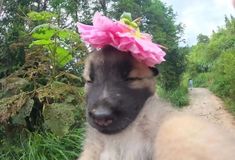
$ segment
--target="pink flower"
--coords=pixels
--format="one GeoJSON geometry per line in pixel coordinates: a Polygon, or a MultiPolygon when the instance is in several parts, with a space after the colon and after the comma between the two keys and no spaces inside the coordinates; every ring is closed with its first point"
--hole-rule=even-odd
{"type": "Polygon", "coordinates": [[[140,33],[134,29],[123,23],[119,21],[114,21],[104,16],[97,12],[94,16],[93,21],[93,26],[78,23],[77,26],[81,34],[81,38],[87,43],[91,45],[92,47],[100,49],[107,45],[111,45],[119,50],[124,51],[128,53],[131,53],[134,58],[148,66],[152,67],[156,64],[159,64],[166,59],[164,59],[165,53],[161,48],[161,46],[152,42],[151,37],[149,34],[140,33]]]}

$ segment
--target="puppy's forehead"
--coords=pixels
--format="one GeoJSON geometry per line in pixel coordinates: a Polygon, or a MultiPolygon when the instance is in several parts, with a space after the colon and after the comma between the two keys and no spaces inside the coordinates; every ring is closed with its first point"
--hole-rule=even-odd
{"type": "Polygon", "coordinates": [[[132,64],[134,60],[131,55],[125,52],[118,51],[117,49],[113,48],[105,48],[97,52],[91,53],[90,58],[90,63],[91,63],[95,66],[99,66],[103,65],[108,66],[113,66],[122,64],[129,63],[130,66],[132,64]]]}
{"type": "Polygon", "coordinates": [[[93,52],[89,55],[86,61],[84,73],[84,77],[85,79],[89,79],[89,75],[92,70],[102,70],[102,72],[109,72],[109,70],[115,71],[113,70],[115,70],[119,72],[124,72],[124,71],[128,73],[130,77],[149,77],[153,75],[150,69],[145,65],[139,62],[133,58],[130,54],[126,52],[122,52],[112,47],[107,47],[103,49],[98,51],[93,52]]]}
{"type": "Polygon", "coordinates": [[[90,75],[91,70],[98,70],[102,69],[102,71],[103,73],[105,68],[106,72],[108,70],[119,70],[121,69],[126,70],[130,70],[132,66],[133,60],[133,59],[129,53],[118,51],[117,49],[110,47],[108,47],[104,48],[104,49],[90,53],[86,60],[85,65],[84,73],[84,77],[85,79],[89,78],[89,73],[90,75]]]}

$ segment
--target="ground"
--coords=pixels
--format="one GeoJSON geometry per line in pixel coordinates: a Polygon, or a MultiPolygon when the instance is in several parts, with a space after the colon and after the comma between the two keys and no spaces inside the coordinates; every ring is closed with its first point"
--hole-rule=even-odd
{"type": "Polygon", "coordinates": [[[182,111],[188,113],[193,114],[209,121],[213,123],[217,124],[231,132],[235,133],[235,119],[225,108],[223,101],[219,98],[217,97],[207,89],[205,88],[193,88],[193,89],[189,91],[190,101],[190,105],[182,109],[182,111]]]}

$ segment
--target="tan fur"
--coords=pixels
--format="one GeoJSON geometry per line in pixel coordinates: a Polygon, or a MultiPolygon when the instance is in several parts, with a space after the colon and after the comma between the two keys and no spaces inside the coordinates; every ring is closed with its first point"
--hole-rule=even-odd
{"type": "Polygon", "coordinates": [[[83,77],[86,81],[90,81],[91,80],[89,75],[90,71],[90,62],[91,64],[90,60],[91,62],[91,57],[89,56],[85,61],[85,65],[83,73],[83,77]]]}
{"type": "Polygon", "coordinates": [[[153,77],[153,73],[148,69],[148,67],[141,63],[137,61],[134,61],[133,63],[133,67],[134,66],[132,71],[130,72],[128,76],[131,77],[138,77],[140,78],[153,77]]]}
{"type": "Polygon", "coordinates": [[[231,160],[235,159],[235,138],[231,135],[223,130],[219,129],[218,127],[201,120],[195,117],[187,115],[178,115],[170,118],[163,123],[159,130],[158,135],[155,142],[155,146],[156,150],[154,159],[159,160],[231,160]]]}
{"type": "Polygon", "coordinates": [[[85,63],[83,74],[83,78],[87,81],[90,81],[91,80],[89,75],[90,73],[90,64],[93,63],[99,63],[97,62],[101,60],[98,60],[102,58],[99,58],[99,56],[94,57],[96,56],[93,54],[88,54],[90,55],[86,58],[85,63]],[[96,58],[98,57],[99,59],[96,58]]]}
{"type": "Polygon", "coordinates": [[[142,78],[142,80],[138,80],[131,83],[130,86],[131,88],[136,89],[149,88],[153,93],[155,90],[155,86],[156,82],[155,81],[155,77],[154,77],[152,72],[150,71],[148,67],[141,63],[137,61],[134,61],[133,64],[134,65],[133,70],[129,73],[128,77],[132,77],[133,79],[133,77],[142,78]]]}
{"type": "Polygon", "coordinates": [[[154,78],[150,78],[152,79],[144,79],[135,81],[131,83],[130,82],[130,87],[134,89],[136,89],[149,88],[151,92],[154,92],[155,90],[155,85],[156,83],[154,78]]]}

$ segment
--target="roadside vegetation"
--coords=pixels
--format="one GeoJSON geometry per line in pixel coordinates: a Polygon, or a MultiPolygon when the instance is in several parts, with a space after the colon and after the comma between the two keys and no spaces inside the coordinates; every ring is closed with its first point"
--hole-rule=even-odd
{"type": "Polygon", "coordinates": [[[226,15],[225,20],[225,27],[219,27],[217,32],[213,32],[212,37],[208,37],[202,34],[198,36],[198,41],[197,45],[193,46],[190,52],[187,57],[187,62],[188,60],[186,71],[184,74],[184,80],[193,79],[195,87],[207,87],[213,92],[220,97],[226,102],[228,110],[235,115],[235,35],[235,19],[233,16],[227,17],[226,15]]]}

